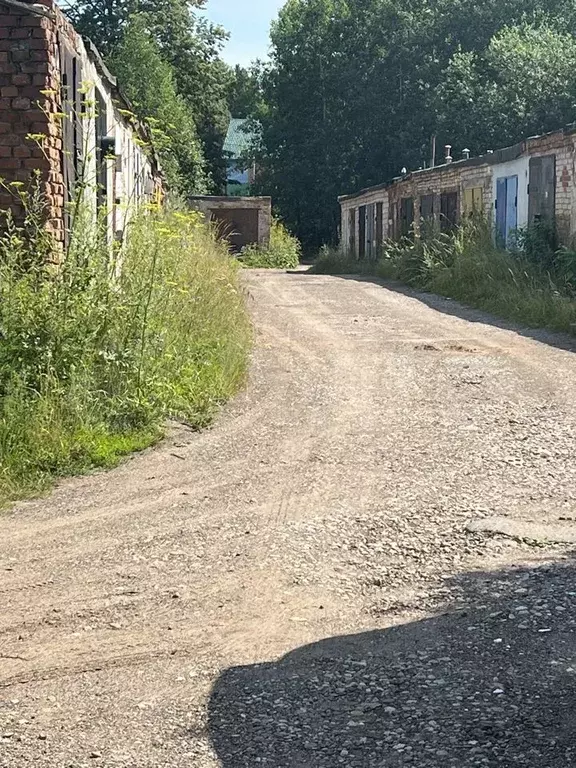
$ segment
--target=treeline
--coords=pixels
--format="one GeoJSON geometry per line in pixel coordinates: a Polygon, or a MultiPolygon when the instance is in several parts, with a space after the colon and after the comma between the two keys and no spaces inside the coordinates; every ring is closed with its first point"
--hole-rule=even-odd
{"type": "Polygon", "coordinates": [[[206,0],[78,0],[66,4],[65,10],[78,31],[95,43],[139,116],[150,124],[170,186],[182,193],[222,193],[226,180],[226,165],[221,151],[230,116],[230,108],[240,108],[245,101],[246,73],[240,68],[232,69],[221,59],[220,52],[228,34],[222,28],[209,22],[199,13],[206,4],[206,0]]]}
{"type": "Polygon", "coordinates": [[[335,240],[338,220],[337,195],[392,178],[403,168],[415,169],[431,161],[431,138],[436,135],[439,148],[449,142],[457,152],[467,147],[475,154],[515,142],[529,135],[557,128],[576,119],[576,3],[569,0],[315,0],[288,0],[272,30],[273,60],[260,73],[263,103],[256,115],[262,124],[260,189],[272,194],[284,219],[309,248],[335,240]]]}

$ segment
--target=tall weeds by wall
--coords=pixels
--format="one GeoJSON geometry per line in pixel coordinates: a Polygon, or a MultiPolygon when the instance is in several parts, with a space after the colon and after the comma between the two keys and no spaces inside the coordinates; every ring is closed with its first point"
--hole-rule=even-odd
{"type": "Polygon", "coordinates": [[[121,454],[152,444],[161,434],[167,417],[182,419],[197,428],[208,423],[222,403],[236,392],[244,380],[252,331],[239,285],[237,264],[195,213],[149,211],[133,220],[125,248],[110,250],[93,221],[77,219],[69,247],[55,266],[53,245],[40,225],[41,201],[27,198],[27,222],[17,227],[9,217],[0,241],[0,503],[40,489],[55,476],[113,464],[121,454]]]}
{"type": "Polygon", "coordinates": [[[386,242],[378,258],[371,262],[352,259],[340,251],[324,250],[314,266],[315,272],[336,274],[363,273],[400,281],[414,287],[459,300],[470,305],[527,325],[576,334],[576,253],[567,249],[539,252],[539,233],[525,233],[517,250],[510,252],[497,248],[493,241],[490,225],[481,219],[469,222],[452,234],[431,233],[424,237],[386,242]]]}
{"type": "Polygon", "coordinates": [[[279,219],[272,219],[270,241],[269,246],[250,245],[243,248],[239,257],[241,265],[247,268],[294,269],[299,266],[301,255],[301,246],[299,240],[291,234],[279,219]]]}

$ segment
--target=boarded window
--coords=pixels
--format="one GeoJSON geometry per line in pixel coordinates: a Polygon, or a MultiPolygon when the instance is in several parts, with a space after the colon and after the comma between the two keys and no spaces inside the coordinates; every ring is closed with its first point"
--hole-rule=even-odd
{"type": "Polygon", "coordinates": [[[348,242],[349,252],[352,256],[356,256],[356,209],[352,209],[349,211],[348,226],[348,242]]]}
{"type": "Polygon", "coordinates": [[[366,252],[366,206],[361,206],[359,209],[359,218],[358,227],[359,235],[358,250],[359,258],[361,259],[365,258],[366,252]]]}
{"type": "Polygon", "coordinates": [[[450,231],[458,224],[458,192],[449,192],[441,194],[440,205],[440,224],[441,230],[445,232],[450,231]]]}
{"type": "Polygon", "coordinates": [[[464,190],[464,212],[466,216],[472,216],[483,212],[484,208],[483,203],[483,191],[482,187],[474,187],[472,188],[468,188],[464,190]]]}
{"type": "Polygon", "coordinates": [[[383,203],[379,201],[376,205],[376,245],[377,249],[380,249],[383,243],[383,203]]]}
{"type": "Polygon", "coordinates": [[[414,219],[414,203],[413,198],[402,198],[400,204],[400,234],[403,236],[408,236],[412,231],[414,219]]]}
{"type": "Polygon", "coordinates": [[[529,169],[529,222],[545,219],[553,222],[555,215],[556,160],[555,155],[530,158],[529,169]]]}

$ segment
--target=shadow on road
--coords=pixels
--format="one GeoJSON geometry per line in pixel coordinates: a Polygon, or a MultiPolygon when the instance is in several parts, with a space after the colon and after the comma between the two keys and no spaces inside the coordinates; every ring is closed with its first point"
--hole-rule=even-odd
{"type": "Polygon", "coordinates": [[[295,650],[276,662],[229,669],[215,683],[209,706],[209,725],[212,742],[224,768],[299,768],[416,766],[420,768],[491,768],[495,766],[534,768],[565,768],[576,765],[576,568],[572,561],[543,567],[465,574],[451,582],[453,598],[446,614],[392,628],[348,636],[334,637],[295,650]]]}
{"type": "MultiPolygon", "coordinates": [[[[387,281],[365,275],[336,275],[340,279],[375,284],[392,291],[415,299],[435,310],[470,322],[486,324],[504,330],[512,331],[520,335],[566,351],[576,352],[576,338],[567,334],[558,333],[542,329],[530,328],[519,323],[503,319],[484,311],[472,308],[453,300],[438,295],[417,290],[395,281],[387,281]]],[[[314,272],[309,274],[314,277],[314,272]]]]}

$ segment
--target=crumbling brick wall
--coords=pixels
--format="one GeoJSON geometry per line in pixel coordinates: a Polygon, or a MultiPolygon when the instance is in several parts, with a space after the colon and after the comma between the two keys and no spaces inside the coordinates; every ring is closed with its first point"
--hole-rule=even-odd
{"type": "MultiPolygon", "coordinates": [[[[50,117],[59,110],[58,49],[56,15],[48,8],[26,7],[25,3],[13,4],[0,1],[0,176],[9,188],[11,182],[22,182],[28,184],[35,173],[40,174],[47,205],[46,212],[47,226],[59,240],[63,238],[63,219],[64,189],[61,168],[62,141],[58,124],[50,117]],[[32,139],[31,135],[43,135],[42,148],[32,139]]],[[[22,209],[17,195],[15,191],[0,190],[0,209],[12,209],[16,217],[22,217],[22,209]]]]}
{"type": "Polygon", "coordinates": [[[58,241],[65,242],[70,218],[67,213],[78,181],[93,179],[93,188],[84,197],[95,213],[105,211],[109,241],[122,238],[130,217],[140,202],[162,199],[163,179],[152,145],[149,129],[134,117],[129,104],[118,89],[117,83],[92,45],[84,42],[53,0],[42,0],[41,5],[25,0],[0,0],[0,177],[5,181],[0,193],[0,210],[11,209],[18,219],[23,214],[13,182],[28,184],[37,173],[45,202],[46,227],[58,241]],[[85,103],[100,104],[102,108],[97,117],[93,107],[84,108],[85,103]]]}

